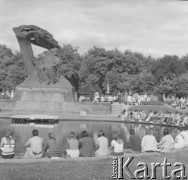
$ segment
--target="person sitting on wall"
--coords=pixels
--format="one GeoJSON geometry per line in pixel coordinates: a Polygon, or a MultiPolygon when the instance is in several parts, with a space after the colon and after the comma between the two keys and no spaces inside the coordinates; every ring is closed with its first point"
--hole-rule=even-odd
{"type": "Polygon", "coordinates": [[[80,155],[82,157],[93,157],[94,155],[94,143],[91,137],[89,137],[88,132],[84,130],[85,131],[82,131],[81,135],[81,139],[79,139],[80,155]]]}
{"type": "Polygon", "coordinates": [[[118,132],[114,132],[113,136],[113,140],[111,141],[111,145],[110,149],[112,150],[111,155],[116,156],[122,156],[124,153],[124,143],[123,141],[119,136],[118,132]]]}
{"type": "Polygon", "coordinates": [[[39,132],[38,130],[34,129],[32,132],[33,137],[28,140],[25,145],[25,147],[27,147],[26,149],[25,158],[40,158],[44,156],[43,147],[43,138],[42,138],[38,136],[39,132]]]}
{"type": "Polygon", "coordinates": [[[47,157],[49,158],[56,157],[60,157],[61,155],[58,145],[56,141],[56,138],[54,133],[49,133],[49,138],[46,145],[45,149],[47,157]]]}
{"type": "Polygon", "coordinates": [[[67,151],[66,149],[67,155],[68,155],[72,158],[76,158],[79,157],[79,149],[78,147],[79,143],[77,139],[76,140],[76,136],[74,132],[72,132],[69,134],[69,138],[67,138],[67,151]]]}
{"type": "Polygon", "coordinates": [[[145,121],[149,122],[151,117],[153,116],[153,111],[149,110],[149,113],[145,121]]]}
{"type": "Polygon", "coordinates": [[[181,128],[177,128],[177,134],[175,138],[175,143],[174,148],[177,149],[183,149],[185,146],[185,142],[183,137],[181,133],[183,129],[181,128]]]}
{"type": "Polygon", "coordinates": [[[101,156],[107,156],[109,151],[108,148],[108,138],[106,138],[104,133],[101,129],[98,134],[98,137],[96,141],[96,148],[98,148],[95,153],[96,157],[101,156]]]}
{"type": "Polygon", "coordinates": [[[0,155],[5,159],[9,159],[14,158],[15,153],[14,148],[15,150],[15,140],[12,136],[12,132],[13,131],[9,130],[6,132],[6,136],[2,138],[0,148],[0,155]]]}
{"type": "Polygon", "coordinates": [[[184,127],[183,127],[181,132],[180,133],[180,134],[183,138],[184,139],[184,143],[185,147],[188,147],[188,131],[187,133],[188,127],[186,126],[184,127]]]}
{"type": "Polygon", "coordinates": [[[169,134],[169,130],[168,129],[164,129],[163,135],[164,133],[164,135],[161,140],[158,144],[158,149],[166,152],[171,151],[174,147],[174,141],[173,137],[169,134]]]}
{"type": "Polygon", "coordinates": [[[134,152],[141,152],[141,140],[139,136],[135,134],[135,130],[134,129],[130,129],[129,132],[131,136],[129,138],[128,148],[129,148],[134,152]]]}
{"type": "Polygon", "coordinates": [[[152,135],[151,129],[147,129],[146,131],[146,135],[143,137],[141,142],[142,152],[153,152],[157,151],[157,142],[156,138],[152,135]]]}

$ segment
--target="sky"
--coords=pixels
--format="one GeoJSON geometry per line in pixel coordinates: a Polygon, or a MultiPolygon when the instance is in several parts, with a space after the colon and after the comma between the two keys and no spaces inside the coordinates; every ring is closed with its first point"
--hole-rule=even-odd
{"type": "MultiPolygon", "coordinates": [[[[156,57],[161,57],[166,54],[182,56],[188,54],[188,1],[168,0],[0,0],[0,44],[5,44],[14,51],[19,51],[18,43],[12,28],[21,25],[35,25],[47,30],[47,31],[51,33],[61,46],[65,44],[70,44],[75,47],[78,47],[80,54],[84,54],[88,50],[94,46],[98,46],[107,49],[112,49],[116,48],[122,51],[128,50],[127,49],[156,57]]],[[[35,54],[41,53],[44,49],[35,46],[33,47],[35,54]]]]}

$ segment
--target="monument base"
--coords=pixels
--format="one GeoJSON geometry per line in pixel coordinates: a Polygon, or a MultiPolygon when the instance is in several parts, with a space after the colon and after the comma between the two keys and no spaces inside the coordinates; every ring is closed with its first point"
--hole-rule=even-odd
{"type": "Polygon", "coordinates": [[[61,80],[61,81],[54,85],[34,84],[33,83],[30,87],[27,83],[27,80],[16,88],[15,96],[13,99],[14,104],[12,110],[14,115],[20,112],[25,112],[25,114],[33,113],[52,114],[60,113],[61,114],[79,114],[81,110],[81,109],[74,101],[74,89],[71,85],[67,84],[66,85],[67,81],[63,76],[61,80]],[[28,85],[27,86],[24,85],[26,84],[28,85]]]}

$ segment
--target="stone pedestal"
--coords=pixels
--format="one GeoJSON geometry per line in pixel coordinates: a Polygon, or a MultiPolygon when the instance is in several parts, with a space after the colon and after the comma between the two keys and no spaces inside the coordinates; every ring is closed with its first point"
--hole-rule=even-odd
{"type": "Polygon", "coordinates": [[[17,86],[15,96],[13,100],[14,101],[13,110],[13,114],[17,114],[20,112],[27,114],[32,113],[40,114],[38,113],[47,114],[79,114],[81,109],[80,108],[75,102],[74,89],[70,83],[63,77],[61,77],[60,81],[57,83],[53,85],[48,85],[40,83],[36,81],[32,83],[31,79],[26,79],[21,85],[17,86]]]}

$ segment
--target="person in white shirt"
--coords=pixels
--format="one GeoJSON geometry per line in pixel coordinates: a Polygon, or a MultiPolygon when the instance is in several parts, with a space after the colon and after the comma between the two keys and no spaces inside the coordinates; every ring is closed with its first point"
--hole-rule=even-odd
{"type": "Polygon", "coordinates": [[[153,152],[157,151],[157,142],[156,138],[152,135],[152,133],[150,129],[147,129],[146,131],[146,135],[143,137],[141,142],[142,152],[153,152]]]}
{"type": "Polygon", "coordinates": [[[96,141],[96,148],[98,148],[95,153],[95,155],[96,157],[101,156],[107,156],[109,151],[108,148],[108,140],[105,136],[103,131],[101,129],[98,134],[98,137],[96,141]]]}
{"type": "Polygon", "coordinates": [[[169,134],[169,130],[168,129],[164,129],[164,135],[161,140],[158,144],[158,149],[166,152],[171,151],[174,147],[174,141],[173,137],[169,134]]]}
{"type": "Polygon", "coordinates": [[[116,132],[114,132],[113,137],[113,139],[111,143],[111,149],[113,149],[112,153],[110,154],[115,156],[119,156],[123,155],[124,151],[124,143],[122,139],[120,138],[118,133],[116,132]]]}
{"type": "Polygon", "coordinates": [[[43,157],[43,138],[39,137],[38,138],[39,131],[35,129],[32,132],[33,137],[28,140],[25,145],[27,147],[25,155],[25,158],[39,158],[43,157]]]}
{"type": "Polygon", "coordinates": [[[177,131],[177,136],[175,138],[175,143],[174,148],[177,149],[182,149],[186,146],[185,145],[184,139],[181,133],[182,129],[183,128],[178,128],[177,131]]]}
{"type": "Polygon", "coordinates": [[[9,130],[6,132],[6,136],[2,138],[0,146],[0,155],[5,159],[9,159],[14,158],[14,154],[15,154],[14,150],[15,146],[15,140],[12,136],[12,132],[13,131],[9,130]]]}
{"type": "Polygon", "coordinates": [[[188,126],[184,127],[182,131],[180,133],[181,136],[183,136],[185,148],[186,147],[188,146],[188,130],[187,132],[188,127],[186,127],[188,126]]]}
{"type": "Polygon", "coordinates": [[[188,114],[187,112],[183,119],[183,123],[182,124],[183,126],[188,125],[188,114]]]}

